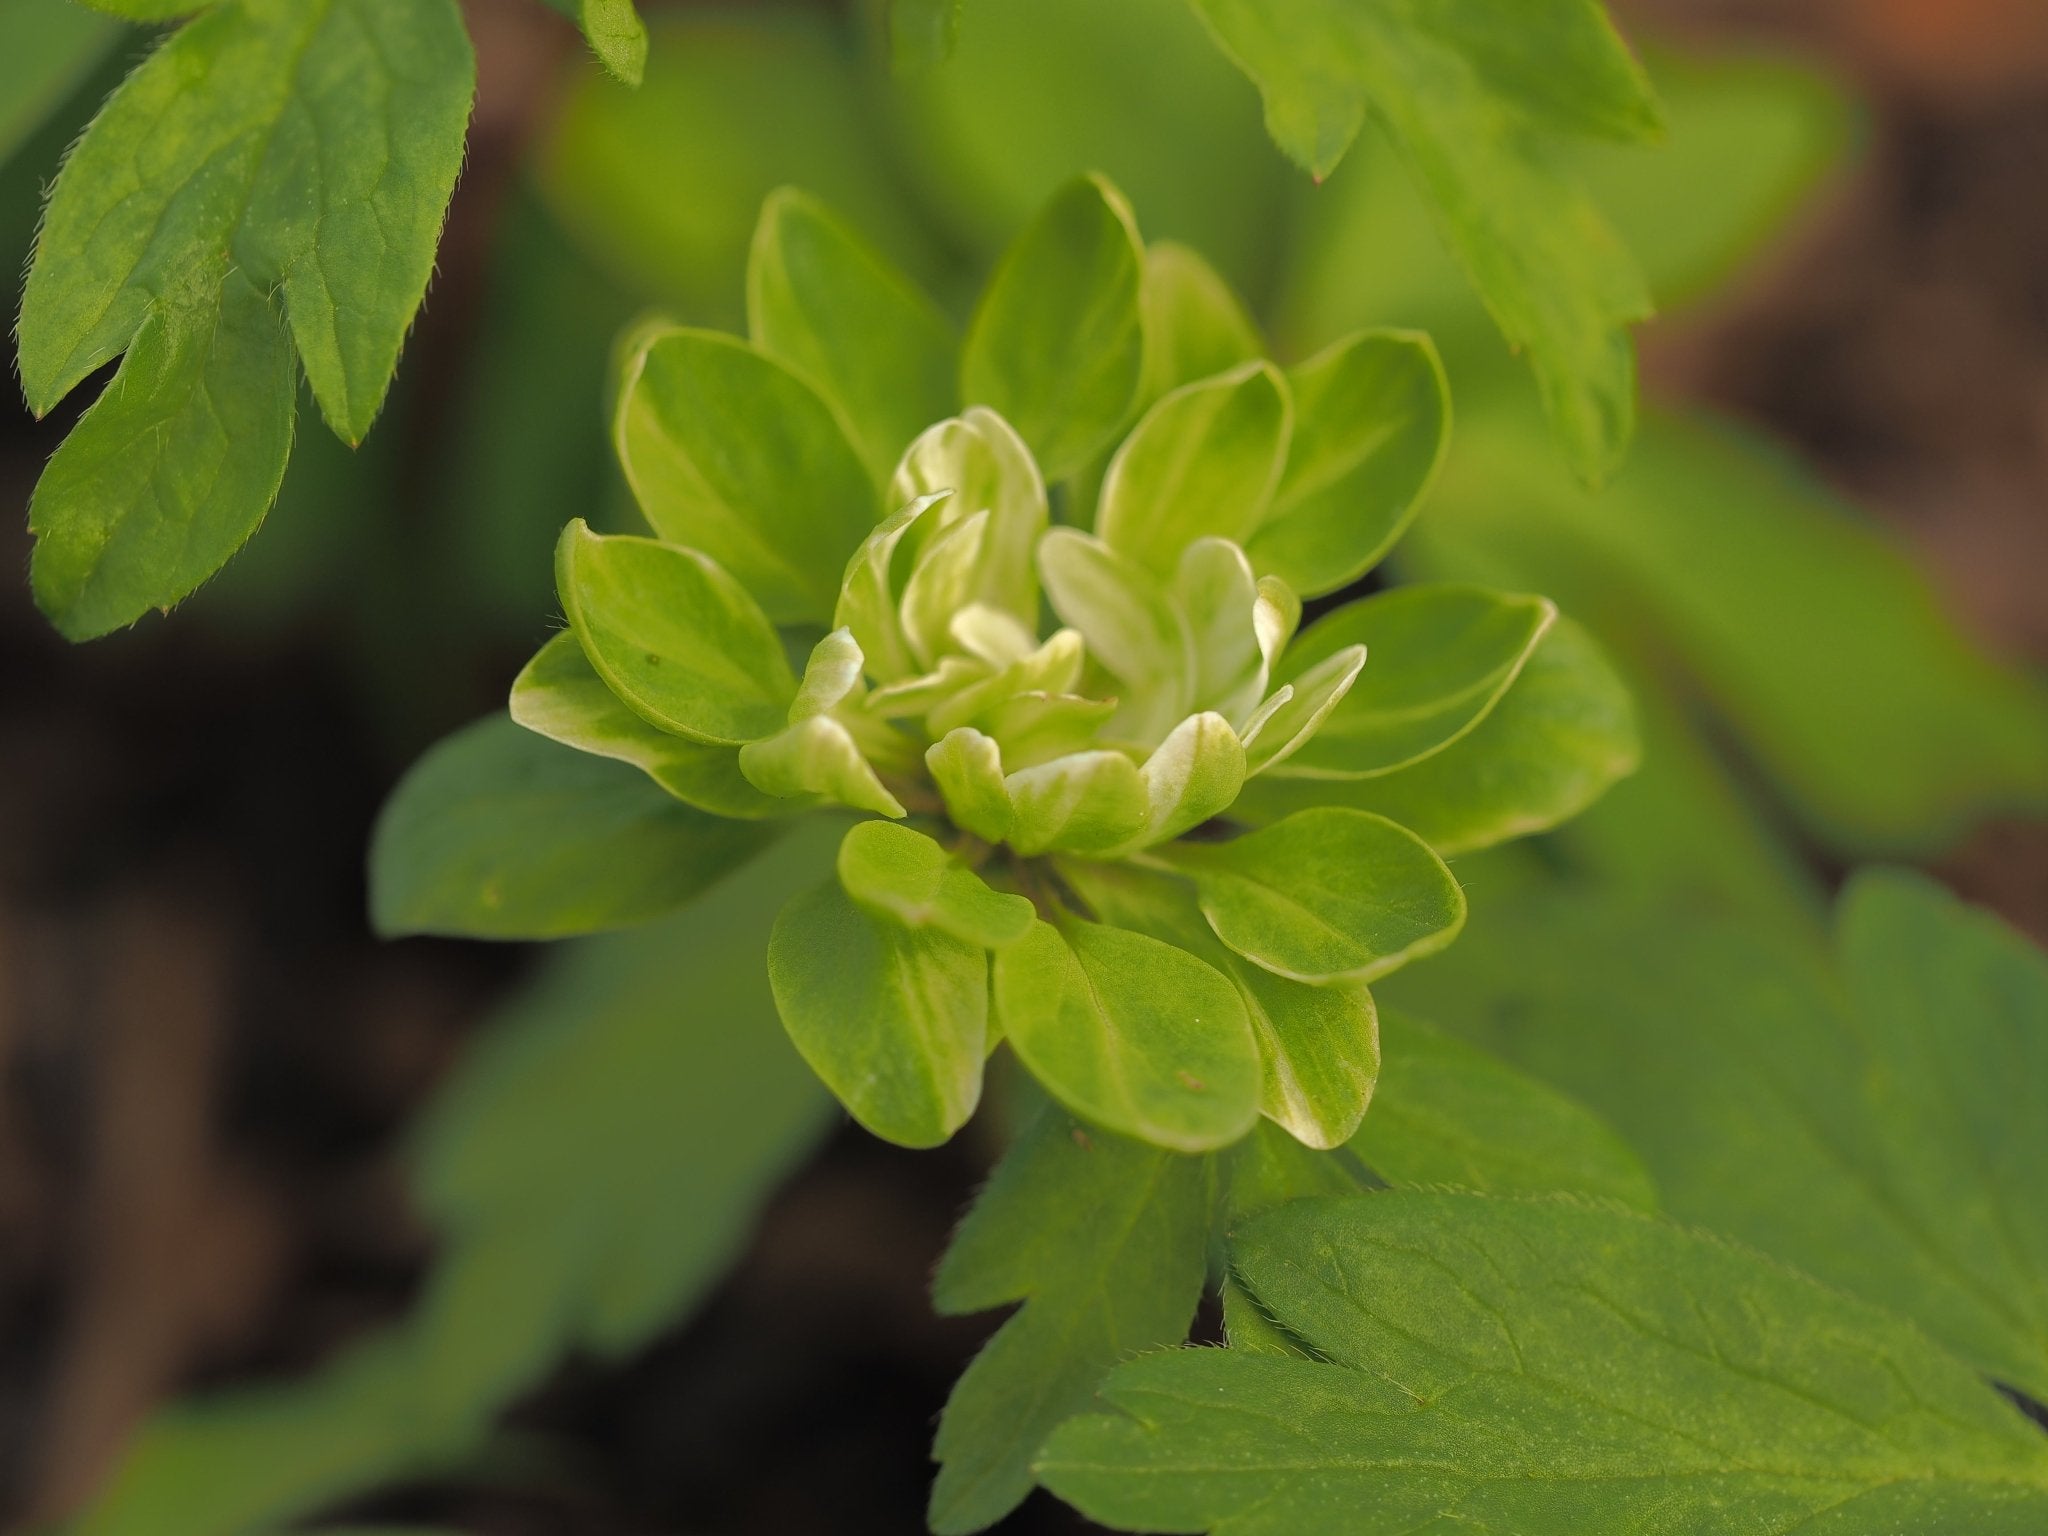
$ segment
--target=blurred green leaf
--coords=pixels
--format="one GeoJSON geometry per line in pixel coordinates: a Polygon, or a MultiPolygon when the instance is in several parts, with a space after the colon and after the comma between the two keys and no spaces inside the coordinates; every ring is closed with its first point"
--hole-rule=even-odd
{"type": "Polygon", "coordinates": [[[885,0],[890,34],[892,61],[898,70],[908,72],[943,64],[951,57],[958,41],[964,0],[885,0]]]}
{"type": "Polygon", "coordinates": [[[921,276],[933,275],[934,259],[922,217],[903,195],[885,152],[883,132],[858,80],[851,44],[835,19],[814,8],[781,7],[745,13],[694,8],[656,20],[643,85],[627,93],[591,71],[571,88],[537,161],[543,199],[590,258],[632,291],[676,307],[687,321],[736,325],[744,316],[742,272],[762,201],[779,185],[799,185],[884,242],[888,254],[921,276]]]}
{"type": "Polygon", "coordinates": [[[1833,1536],[2019,1536],[2048,1520],[2048,1439],[1989,1386],[1903,1321],[1730,1244],[1609,1207],[1463,1194],[1393,1193],[1291,1202],[1238,1228],[1232,1243],[1233,1273],[1269,1315],[1315,1350],[1316,1360],[1212,1350],[1167,1351],[1117,1369],[1103,1390],[1112,1411],[1057,1429],[1037,1466],[1048,1487],[1093,1517],[1120,1528],[1272,1536],[1474,1528],[1553,1536],[1624,1529],[1826,1531],[1833,1536]]]}
{"type": "Polygon", "coordinates": [[[370,907],[374,926],[386,936],[426,933],[495,938],[551,938],[637,923],[684,903],[765,847],[778,830],[771,824],[725,820],[686,806],[626,765],[561,746],[500,717],[490,717],[448,737],[418,762],[393,792],[376,825],[370,853],[370,907]]]}
{"type": "Polygon", "coordinates": [[[118,26],[85,7],[62,0],[13,0],[0,9],[0,164],[4,162],[30,138],[83,81],[121,33],[118,26]]]}
{"type": "Polygon", "coordinates": [[[1539,640],[1515,680],[1488,715],[1452,745],[1394,772],[1352,782],[1263,776],[1248,783],[1233,808],[1233,815],[1256,822],[1269,821],[1314,804],[1344,805],[1386,816],[1413,831],[1445,857],[1551,829],[1577,816],[1638,764],[1641,749],[1630,692],[1584,628],[1562,617],[1539,640]]]}
{"type": "Polygon", "coordinates": [[[1124,196],[1098,176],[1072,180],[1049,201],[1010,246],[985,289],[966,338],[961,367],[961,393],[969,405],[987,405],[1010,422],[1032,450],[1047,481],[1061,480],[1083,468],[1129,420],[1140,388],[1143,353],[1140,295],[1144,249],[1124,196]]]}
{"type": "Polygon", "coordinates": [[[1554,135],[1636,139],[1654,136],[1661,123],[1649,84],[1593,0],[1539,0],[1506,29],[1480,5],[1403,1],[1364,8],[1333,0],[1191,0],[1223,47],[1262,88],[1269,131],[1290,156],[1321,178],[1342,158],[1370,111],[1397,143],[1441,231],[1512,348],[1527,350],[1547,412],[1580,476],[1597,481],[1617,467],[1634,425],[1635,369],[1625,325],[1649,314],[1649,297],[1632,262],[1580,187],[1554,169],[1538,139],[1554,135]]]}
{"type": "MultiPolygon", "coordinates": [[[[1591,143],[1551,145],[1555,163],[1585,185],[1643,267],[1650,291],[1660,308],[1684,303],[1725,280],[1807,200],[1850,138],[1852,115],[1840,91],[1812,70],[1785,60],[1650,53],[1648,59],[1668,128],[1657,145],[1620,147],[1591,143]]],[[[1392,147],[1368,142],[1327,186],[1297,199],[1302,221],[1279,305],[1279,334],[1308,346],[1361,326],[1397,324],[1427,329],[1449,359],[1461,401],[1507,382],[1511,352],[1490,336],[1483,308],[1456,278],[1422,197],[1395,166],[1392,147]]]]}
{"type": "Polygon", "coordinates": [[[973,1360],[950,1395],[933,1448],[940,1465],[928,1517],[939,1536],[981,1530],[1012,1510],[1032,1488],[1031,1463],[1054,1425],[1086,1406],[1101,1376],[1121,1358],[1185,1339],[1203,1288],[1213,1193],[1212,1163],[1084,1128],[1058,1109],[1047,1109],[1019,1136],[963,1222],[934,1280],[934,1303],[943,1314],[968,1313],[1024,1302],[973,1360]]]}
{"type": "Polygon", "coordinates": [[[836,828],[804,827],[724,885],[718,897],[635,931],[557,949],[538,980],[485,1029],[429,1111],[419,1145],[416,1190],[443,1246],[420,1305],[395,1328],[357,1344],[301,1382],[204,1396],[165,1409],[152,1419],[78,1527],[78,1536],[237,1536],[306,1515],[376,1484],[445,1467],[476,1449],[496,1413],[576,1349],[618,1356],[678,1320],[732,1260],[767,1194],[825,1129],[830,1102],[781,1034],[761,959],[773,911],[830,866],[836,828]]]}
{"type": "Polygon", "coordinates": [[[1070,1110],[1093,1125],[1184,1152],[1203,1151],[1233,1143],[1251,1128],[1258,1115],[1259,1056],[1244,1008],[1228,979],[1178,946],[1125,929],[1074,919],[1060,924],[1035,923],[1024,940],[996,955],[993,985],[997,1021],[1012,1047],[1042,1085],[1070,1110]]]}
{"type": "Polygon", "coordinates": [[[1455,879],[1423,842],[1396,824],[1366,813],[1340,808],[1313,808],[1222,843],[1175,843],[1161,850],[1161,857],[1194,882],[1204,915],[1225,945],[1275,974],[1316,984],[1340,980],[1368,981],[1449,944],[1465,921],[1465,900],[1455,879]]]}
{"type": "Polygon", "coordinates": [[[950,324],[935,305],[874,249],[809,194],[785,188],[764,203],[747,267],[749,333],[755,346],[808,380],[836,410],[879,485],[887,483],[907,445],[926,427],[951,414],[956,405],[958,343],[950,324]]]}
{"type": "Polygon", "coordinates": [[[1920,575],[1884,538],[1782,457],[1735,429],[1658,417],[1648,423],[1628,469],[1605,495],[1591,496],[1543,462],[1533,423],[1505,412],[1467,419],[1433,501],[1433,511],[1403,549],[1412,571],[1508,584],[1548,593],[1622,655],[1639,657],[1662,687],[1705,696],[1798,811],[1802,822],[1835,847],[1859,854],[1935,850],[1988,814],[2048,807],[2048,688],[1990,661],[1943,613],[1920,575]]]}
{"type": "Polygon", "coordinates": [[[1390,1009],[1379,1017],[1383,1062],[1372,1104],[1350,1147],[1368,1167],[1395,1187],[1450,1185],[1490,1194],[1511,1195],[1562,1192],[1599,1196],[1648,1211],[1656,1207],[1655,1189],[1641,1161],[1620,1136],[1588,1109],[1502,1060],[1404,1013],[1390,1009]]]}
{"type": "Polygon", "coordinates": [[[982,949],[934,928],[915,928],[855,902],[834,878],[787,902],[776,920],[768,948],[768,971],[780,1016],[798,1050],[859,1122],[879,1137],[910,1147],[938,1146],[966,1121],[979,1101],[988,1037],[987,957],[982,949]]]}
{"type": "Polygon", "coordinates": [[[1270,236],[1288,194],[1289,169],[1260,131],[1257,95],[1220,55],[1183,0],[975,0],[955,56],[946,68],[892,83],[888,92],[901,164],[952,236],[980,255],[998,252],[1062,184],[1081,171],[1100,170],[1125,191],[1150,234],[1186,243],[1253,296],[1263,294],[1275,254],[1270,236]]]}
{"type": "Polygon", "coordinates": [[[1175,241],[1153,241],[1146,249],[1141,298],[1146,341],[1143,400],[1148,406],[1173,389],[1218,374],[1265,355],[1265,343],[1239,297],[1201,254],[1175,241]]]}

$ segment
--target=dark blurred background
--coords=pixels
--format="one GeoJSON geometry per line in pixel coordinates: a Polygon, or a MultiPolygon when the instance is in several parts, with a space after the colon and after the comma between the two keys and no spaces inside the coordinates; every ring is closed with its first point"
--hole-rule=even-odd
{"type": "MultiPolygon", "coordinates": [[[[353,463],[306,412],[290,482],[272,521],[229,571],[179,613],[81,648],[63,644],[29,605],[23,507],[67,420],[31,421],[10,395],[0,425],[0,823],[0,1525],[70,1510],[99,1486],[139,1421],[173,1394],[299,1372],[408,1307],[434,1250],[403,1178],[404,1130],[535,957],[516,947],[372,940],[364,919],[362,859],[375,810],[405,765],[439,734],[498,705],[511,674],[549,628],[548,549],[558,524],[611,502],[600,415],[606,340],[649,296],[729,322],[738,273],[723,235],[659,228],[735,201],[741,230],[759,191],[686,133],[649,143],[673,200],[645,208],[646,239],[608,264],[578,235],[578,197],[605,195],[604,156],[555,123],[588,70],[569,25],[530,0],[469,0],[481,71],[477,122],[435,281],[385,418],[353,463]],[[675,265],[643,283],[646,250],[675,265]]],[[[1845,84],[1864,114],[1842,165],[1732,285],[1643,334],[1648,393],[1712,403],[1771,433],[1894,529],[1962,625],[1995,654],[2038,668],[2048,656],[2048,15],[2035,0],[1639,0],[1617,7],[1626,27],[1680,50],[1769,41],[1845,84]]],[[[934,1319],[925,1282],[992,1149],[971,1135],[940,1153],[903,1153],[841,1128],[774,1198],[737,1267],[686,1325],[620,1362],[572,1361],[520,1404],[491,1461],[356,1503],[355,1512],[490,1533],[905,1532],[921,1529],[933,1416],[992,1319],[934,1319]]],[[[2048,833],[2010,819],[1978,830],[1937,865],[1958,888],[2048,939],[2048,833]]],[[[838,193],[917,231],[912,259],[942,292],[978,259],[959,230],[933,229],[909,177],[848,163],[838,193]]],[[[0,249],[18,271],[40,183],[134,38],[0,172],[0,249]]],[[[1037,1497],[1004,1530],[1069,1531],[1081,1523],[1037,1497]]]]}

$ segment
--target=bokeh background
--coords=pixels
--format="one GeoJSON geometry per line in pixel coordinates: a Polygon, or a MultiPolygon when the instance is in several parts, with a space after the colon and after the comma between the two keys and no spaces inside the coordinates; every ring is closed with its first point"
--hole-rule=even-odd
{"type": "MultiPolygon", "coordinates": [[[[81,648],[61,643],[29,605],[22,508],[69,420],[0,415],[0,893],[0,1529],[97,1507],[106,1531],[199,1531],[179,1510],[412,1521],[479,1533],[893,1533],[921,1529],[933,1417],[993,1319],[935,1319],[928,1273],[998,1143],[981,1125],[936,1154],[889,1149],[834,1120],[777,1038],[740,1039],[668,969],[659,935],[585,955],[369,935],[362,862],[376,808],[407,763],[440,734],[499,705],[512,673],[551,628],[550,547],[570,516],[626,525],[601,426],[611,337],[643,310],[736,327],[745,245],[761,195],[783,181],[811,186],[956,307],[1037,198],[1073,169],[1104,168],[1129,191],[1146,234],[1190,241],[1241,286],[1286,358],[1365,321],[1429,327],[1451,365],[1462,447],[1418,530],[1417,571],[1480,571],[1552,592],[1607,639],[1642,684],[1652,756],[1565,858],[1604,881],[1801,925],[1856,861],[1910,859],[2048,941],[2048,276],[2048,21],[2037,0],[1632,0],[1615,8],[1666,89],[1672,140],[1655,153],[1585,152],[1583,169],[1647,266],[1666,312],[1641,332],[1649,419],[1632,468],[1598,500],[1574,485],[1534,424],[1529,392],[1376,144],[1314,188],[1264,140],[1255,98],[1173,0],[969,0],[961,58],[936,77],[892,80],[857,5],[656,5],[648,82],[635,94],[601,79],[563,18],[530,0],[467,0],[481,68],[478,112],[436,279],[382,423],[355,454],[308,425],[277,509],[250,548],[176,615],[81,648]],[[704,1090],[732,1060],[766,1087],[741,1104],[704,1090]]],[[[60,151],[146,39],[109,22],[83,41],[59,110],[0,160],[0,266],[18,272],[60,151]]],[[[1079,1530],[1079,1519],[1036,1497],[1005,1531],[1079,1530]]]]}

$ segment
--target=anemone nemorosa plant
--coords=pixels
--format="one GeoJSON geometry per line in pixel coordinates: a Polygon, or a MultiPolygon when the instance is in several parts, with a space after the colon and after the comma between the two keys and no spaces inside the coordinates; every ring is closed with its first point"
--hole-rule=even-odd
{"type": "Polygon", "coordinates": [[[831,879],[785,906],[766,945],[775,1003],[803,1056],[864,1126],[909,1146],[942,1142],[975,1110],[988,1053],[1003,1038],[1048,1091],[1088,1122],[1188,1152],[1233,1143],[1265,1113],[1311,1147],[1340,1145],[1364,1116],[1379,1062],[1370,980],[1450,942],[1465,917],[1461,890],[1431,845],[1374,809],[1371,787],[1469,734],[1503,695],[1556,616],[1545,600],[1450,586],[1399,587],[1303,622],[1304,604],[1350,585],[1387,553],[1435,471],[1446,429],[1445,382],[1425,336],[1362,331],[1283,372],[1219,277],[1183,248],[1143,245],[1115,189],[1086,177],[1059,191],[1003,259],[959,344],[937,307],[809,198],[779,193],[765,209],[749,269],[750,338],[650,325],[631,337],[614,425],[619,461],[655,536],[606,536],[573,521],[558,544],[557,581],[567,623],[512,688],[512,719],[562,744],[636,764],[727,835],[707,835],[698,858],[721,868],[749,855],[788,817],[854,812],[831,879]]]}

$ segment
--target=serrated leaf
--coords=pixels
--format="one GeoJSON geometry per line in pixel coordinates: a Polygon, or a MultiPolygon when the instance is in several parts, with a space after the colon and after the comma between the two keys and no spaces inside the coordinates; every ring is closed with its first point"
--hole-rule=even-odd
{"type": "Polygon", "coordinates": [[[1035,917],[1031,902],[1022,896],[994,891],[958,858],[920,831],[887,822],[863,821],[848,831],[838,850],[837,871],[841,885],[852,898],[912,928],[929,927],[966,943],[993,951],[1018,942],[1030,929],[1035,917]]]}
{"type": "Polygon", "coordinates": [[[647,30],[632,0],[547,0],[550,4],[576,20],[595,57],[616,80],[632,88],[642,85],[649,46],[647,30]]]}
{"type": "Polygon", "coordinates": [[[1258,1041],[1261,1066],[1260,1111],[1294,1139],[1295,1149],[1340,1147],[1356,1131],[1372,1097],[1381,1064],[1375,1001],[1363,983],[1339,982],[1316,986],[1283,978],[1241,957],[1216,939],[1187,883],[1134,867],[1061,861],[1060,872],[1104,921],[1151,935],[1184,949],[1227,977],[1237,988],[1258,1041]]]}
{"type": "Polygon", "coordinates": [[[1483,1193],[1507,1195],[1565,1192],[1602,1197],[1646,1211],[1657,1207],[1654,1187],[1639,1158],[1611,1127],[1582,1105],[1498,1058],[1397,1010],[1385,1010],[1379,1020],[1383,1059],[1373,1107],[1349,1146],[1368,1167],[1394,1187],[1453,1185],[1483,1193]]]}
{"type": "Polygon", "coordinates": [[[1228,979],[1185,950],[1135,932],[1076,919],[1058,926],[1037,921],[1022,941],[998,953],[992,974],[996,1019],[1011,1047],[1053,1097],[1090,1124],[1186,1153],[1230,1145],[1251,1129],[1258,1115],[1259,1053],[1242,1003],[1228,979]]]}
{"type": "Polygon", "coordinates": [[[1367,981],[1448,945],[1465,922],[1465,897],[1449,871],[1418,837],[1386,819],[1342,808],[1313,808],[1225,843],[1166,845],[1158,854],[1194,882],[1204,914],[1220,939],[1233,950],[1278,975],[1317,984],[1342,979],[1367,981]]]}
{"type": "Polygon", "coordinates": [[[29,522],[36,539],[30,575],[37,604],[69,640],[98,637],[181,599],[222,566],[252,535],[277,495],[291,451],[296,381],[291,344],[264,293],[239,272],[220,278],[210,301],[188,307],[162,302],[150,308],[130,337],[120,370],[55,453],[32,494],[29,522]]]}
{"type": "Polygon", "coordinates": [[[1557,613],[1547,599],[1502,594],[1475,587],[1417,584],[1362,599],[1327,616],[1297,637],[1283,659],[1280,677],[1292,682],[1317,663],[1347,646],[1365,646],[1367,665],[1311,739],[1273,771],[1291,777],[1365,778],[1403,768],[1447,747],[1478,725],[1508,690],[1557,613]]]}
{"type": "Polygon", "coordinates": [[[1234,1273],[1271,1316],[1315,1350],[1318,1361],[1203,1349],[1154,1355],[1113,1372],[1103,1393],[1116,1414],[1079,1419],[1056,1431],[1037,1465],[1046,1484],[1092,1517],[1121,1528],[1268,1536],[1492,1528],[1544,1536],[1615,1530],[1822,1532],[1835,1536],[2019,1535],[2048,1518],[2048,1440],[2008,1402],[1904,1321],[1722,1241],[1602,1206],[1453,1194],[1393,1193],[1287,1204],[1240,1227],[1231,1246],[1234,1273]]]}
{"type": "Polygon", "coordinates": [[[938,1146],[965,1122],[979,1100],[988,1029],[988,967],[984,950],[932,928],[913,929],[853,902],[836,878],[788,902],[776,920],[768,949],[768,968],[778,1011],[798,1050],[862,1125],[884,1139],[912,1147],[938,1146]]]}
{"type": "Polygon", "coordinates": [[[1294,406],[1293,430],[1283,475],[1268,515],[1248,541],[1247,552],[1259,572],[1278,576],[1297,592],[1310,597],[1342,588],[1378,564],[1405,532],[1434,479],[1449,439],[1449,385],[1433,344],[1422,332],[1366,331],[1339,342],[1294,368],[1286,376],[1294,406]]]}
{"type": "Polygon", "coordinates": [[[1079,470],[1125,426],[1142,383],[1143,343],[1140,301],[1144,249],[1122,195],[1098,177],[1082,177],[1059,190],[1004,255],[977,308],[963,351],[961,392],[969,405],[987,405],[1009,421],[1029,446],[1048,480],[1060,480],[1079,470]]]}
{"type": "Polygon", "coordinates": [[[426,933],[495,938],[553,938],[634,923],[678,907],[766,846],[777,830],[769,824],[721,819],[684,805],[628,766],[561,746],[497,716],[458,731],[421,759],[393,792],[379,817],[370,852],[370,903],[373,925],[385,935],[426,933]]]}
{"type": "Polygon", "coordinates": [[[1021,1502],[1032,1486],[1030,1463],[1053,1426],[1086,1406],[1101,1376],[1121,1358],[1184,1339],[1203,1288],[1212,1197],[1211,1160],[1187,1157],[1080,1126],[1054,1107],[1040,1114],[1009,1151],[959,1230],[934,1280],[934,1303],[945,1314],[973,1312],[1024,1301],[962,1374],[950,1397],[933,1448],[941,1467],[930,1498],[930,1525],[939,1534],[974,1532],[995,1522],[1021,1502]]]}
{"type": "Polygon", "coordinates": [[[743,584],[776,623],[826,622],[833,612],[849,559],[876,525],[875,492],[867,470],[825,400],[797,374],[736,338],[710,331],[677,329],[657,332],[629,357],[613,428],[619,459],[641,509],[660,537],[707,553],[743,584]]]}
{"type": "Polygon", "coordinates": [[[783,187],[764,203],[747,267],[748,330],[755,347],[806,379],[835,409],[878,485],[887,482],[907,444],[929,424],[951,414],[957,403],[958,342],[943,313],[882,255],[809,194],[783,187]]]}
{"type": "Polygon", "coordinates": [[[1259,360],[1174,390],[1151,407],[1112,457],[1102,487],[1094,531],[1105,544],[1163,577],[1173,572],[1184,550],[1200,538],[1219,537],[1243,545],[1265,518],[1287,458],[1293,411],[1284,378],[1272,364],[1259,360]]]}
{"type": "Polygon", "coordinates": [[[509,703],[512,720],[527,729],[576,749],[635,765],[676,798],[718,816],[747,819],[787,814],[794,808],[789,801],[765,795],[742,776],[734,748],[708,745],[661,730],[630,709],[593,669],[574,633],[562,633],[547,643],[513,681],[509,703]]]}
{"type": "Polygon", "coordinates": [[[1915,1321],[1963,1358],[2040,1399],[2048,1399],[2048,1294],[2040,1202],[2014,1189],[2015,1171],[2039,1162],[2047,1081],[2034,1066],[2048,1031],[2048,984],[2038,955],[1984,917],[1914,884],[1859,912],[1873,891],[1852,885],[1834,965],[1777,906],[1732,911],[1686,887],[1649,894],[1634,885],[1535,880],[1482,904],[1469,954],[1402,978],[1402,1002],[1562,1087],[1603,1114],[1642,1155],[1671,1214],[1725,1232],[1915,1321]],[[1887,994],[1878,1008],[1911,1012],[1863,1018],[1847,1005],[1860,991],[1887,994]],[[1866,974],[1878,946],[1901,952],[1866,974]],[[1895,902],[1884,926],[1855,930],[1895,902]]]}
{"type": "Polygon", "coordinates": [[[733,746],[769,735],[784,725],[796,685],[776,632],[748,592],[712,559],[697,551],[638,537],[597,535],[578,518],[565,528],[557,550],[557,584],[564,610],[588,659],[609,687],[636,712],[662,728],[708,744],[733,746]]]}
{"type": "Polygon", "coordinates": [[[1593,0],[1542,0],[1504,29],[1477,7],[1408,0],[1370,6],[1323,0],[1191,0],[1226,50],[1261,88],[1272,137],[1294,158],[1321,177],[1343,156],[1370,111],[1393,137],[1432,208],[1436,223],[1512,347],[1527,350],[1553,426],[1582,477],[1598,480],[1616,466],[1633,428],[1635,369],[1625,326],[1650,312],[1643,280],[1582,189],[1552,170],[1541,139],[1553,135],[1645,137],[1658,130],[1658,114],[1647,82],[1593,0]]]}
{"type": "Polygon", "coordinates": [[[1486,718],[1451,746],[1401,770],[1359,781],[1313,780],[1268,776],[1247,782],[1233,813],[1252,822],[1268,821],[1314,804],[1340,804],[1386,816],[1413,831],[1445,857],[1551,829],[1577,816],[1638,764],[1641,748],[1630,691],[1584,628],[1561,616],[1540,640],[1517,678],[1486,718]]]}
{"type": "Polygon", "coordinates": [[[1148,405],[1176,388],[1223,373],[1261,357],[1266,349],[1258,328],[1229,284],[1196,250],[1175,241],[1155,241],[1146,248],[1141,297],[1146,350],[1142,396],[1148,405]]]}
{"type": "Polygon", "coordinates": [[[1138,769],[1125,754],[1111,749],[1070,753],[1008,774],[1004,783],[1015,811],[1007,841],[1017,853],[1030,856],[1057,850],[1087,853],[1122,847],[1142,832],[1150,815],[1146,785],[1138,769]]]}

